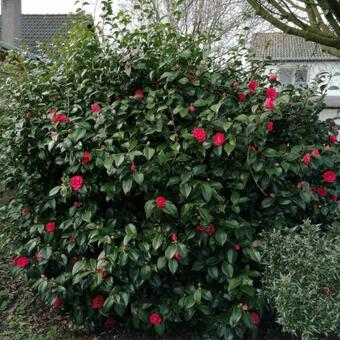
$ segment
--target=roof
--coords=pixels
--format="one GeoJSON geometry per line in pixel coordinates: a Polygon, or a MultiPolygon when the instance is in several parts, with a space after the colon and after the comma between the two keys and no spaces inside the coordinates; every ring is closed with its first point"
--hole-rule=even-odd
{"type": "MultiPolygon", "coordinates": [[[[22,45],[28,46],[30,51],[35,52],[37,49],[37,43],[47,43],[51,42],[52,37],[61,33],[65,28],[67,24],[74,20],[74,15],[60,14],[47,14],[45,15],[22,15],[22,45]]],[[[0,15],[0,37],[1,35],[1,17],[0,15]]]]}
{"type": "Polygon", "coordinates": [[[272,61],[320,61],[331,60],[340,61],[340,59],[327,53],[323,52],[320,45],[297,36],[290,35],[279,32],[274,32],[270,33],[254,33],[251,43],[251,47],[254,51],[256,59],[263,59],[270,56],[272,61]]]}

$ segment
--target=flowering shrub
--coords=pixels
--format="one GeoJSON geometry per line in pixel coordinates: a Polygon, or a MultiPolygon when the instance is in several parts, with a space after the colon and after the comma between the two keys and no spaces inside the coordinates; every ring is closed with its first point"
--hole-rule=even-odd
{"type": "Polygon", "coordinates": [[[66,39],[52,51],[50,59],[22,61],[21,70],[0,86],[13,124],[3,136],[2,156],[7,161],[2,180],[18,194],[7,211],[21,234],[21,244],[15,256],[13,272],[25,270],[29,281],[51,307],[70,313],[75,323],[89,330],[100,329],[111,330],[120,322],[130,322],[137,328],[155,331],[159,334],[179,323],[184,323],[202,338],[203,334],[221,338],[242,338],[257,331],[263,317],[261,301],[257,296],[261,265],[259,231],[274,226],[293,226],[308,217],[325,225],[333,220],[338,189],[336,182],[339,160],[337,143],[328,141],[336,127],[316,121],[322,104],[310,101],[313,91],[288,89],[280,92],[277,80],[264,74],[260,64],[241,65],[247,53],[242,49],[219,65],[201,49],[205,36],[178,36],[169,25],[156,24],[129,29],[127,18],[121,13],[113,19],[108,6],[105,24],[111,27],[111,34],[99,38],[83,24],[77,25],[66,39]],[[307,130],[303,116],[311,126],[307,130]],[[311,154],[306,165],[305,154],[311,154]],[[328,193],[319,195],[318,188],[328,193]]]}
{"type": "Polygon", "coordinates": [[[272,302],[276,309],[278,322],[282,325],[285,331],[295,334],[301,335],[303,339],[325,338],[329,336],[340,334],[340,297],[338,292],[340,259],[339,234],[339,225],[338,221],[327,233],[321,232],[317,225],[313,225],[307,220],[303,225],[293,229],[276,230],[266,234],[266,258],[267,264],[264,279],[264,294],[272,302]]]}

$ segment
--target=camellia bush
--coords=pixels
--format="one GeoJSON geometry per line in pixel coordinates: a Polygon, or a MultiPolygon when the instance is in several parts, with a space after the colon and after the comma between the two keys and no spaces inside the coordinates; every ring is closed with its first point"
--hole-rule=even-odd
{"type": "MultiPolygon", "coordinates": [[[[17,195],[8,208],[8,215],[19,234],[19,245],[13,257],[13,273],[25,271],[29,282],[50,307],[68,313],[79,327],[88,330],[112,330],[119,324],[129,324],[138,329],[151,330],[161,334],[181,323],[200,339],[205,337],[230,339],[243,338],[257,333],[267,314],[257,293],[260,287],[261,243],[258,239],[259,232],[266,228],[295,226],[307,217],[326,228],[333,221],[338,193],[339,158],[335,124],[318,122],[317,117],[324,104],[310,99],[316,93],[309,89],[282,88],[276,76],[263,73],[263,65],[246,61],[248,54],[244,48],[231,52],[227,59],[216,61],[203,47],[207,38],[203,35],[178,35],[170,24],[153,24],[130,27],[130,21],[123,13],[113,16],[108,0],[104,2],[104,33],[88,25],[84,18],[41,59],[17,61],[12,67],[17,70],[1,84],[1,94],[6,100],[4,109],[13,123],[2,135],[1,158],[5,166],[1,180],[17,195]]],[[[144,16],[151,15],[147,6],[137,7],[144,16]]]]}

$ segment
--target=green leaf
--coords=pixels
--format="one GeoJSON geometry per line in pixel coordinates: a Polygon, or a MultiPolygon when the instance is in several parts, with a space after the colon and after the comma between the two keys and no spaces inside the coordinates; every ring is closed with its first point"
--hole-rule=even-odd
{"type": "Polygon", "coordinates": [[[159,234],[158,234],[153,238],[152,242],[152,245],[155,250],[157,250],[162,244],[164,240],[164,239],[163,235],[159,234]]]}
{"type": "Polygon", "coordinates": [[[145,204],[144,208],[146,216],[146,218],[150,218],[150,217],[152,214],[153,210],[155,207],[155,203],[153,199],[148,201],[145,204]]]}
{"type": "Polygon", "coordinates": [[[267,208],[273,204],[274,203],[274,199],[270,197],[269,197],[265,199],[264,199],[261,204],[261,205],[263,208],[267,208]]]}
{"type": "Polygon", "coordinates": [[[238,276],[237,278],[233,278],[229,281],[228,290],[230,292],[234,290],[241,285],[242,281],[238,276]]]}
{"type": "Polygon", "coordinates": [[[143,153],[146,158],[146,159],[150,160],[154,155],[155,153],[155,149],[149,147],[145,147],[143,150],[143,153]]]}
{"type": "Polygon", "coordinates": [[[111,157],[113,157],[115,164],[117,168],[124,162],[124,154],[115,154],[111,157]]]}
{"type": "Polygon", "coordinates": [[[178,266],[178,261],[174,259],[170,259],[172,260],[169,260],[168,265],[168,267],[171,273],[174,274],[175,274],[176,270],[177,272],[178,266]]]}
{"type": "Polygon", "coordinates": [[[251,259],[258,263],[261,263],[261,256],[259,251],[253,248],[251,248],[248,250],[249,256],[250,254],[251,259]]]}
{"type": "Polygon", "coordinates": [[[212,190],[211,186],[208,184],[206,183],[201,186],[201,191],[204,198],[208,203],[211,199],[213,191],[212,190]]]}
{"type": "Polygon", "coordinates": [[[127,178],[129,179],[124,180],[122,186],[124,192],[126,195],[129,191],[130,192],[132,185],[133,181],[132,178],[127,178]]]}
{"type": "Polygon", "coordinates": [[[208,101],[201,99],[196,100],[193,104],[193,106],[198,108],[199,107],[203,107],[208,105],[208,101]]]}
{"type": "Polygon", "coordinates": [[[227,154],[229,156],[235,148],[235,145],[228,143],[224,145],[224,150],[227,154]]]}
{"type": "Polygon", "coordinates": [[[53,188],[52,188],[49,193],[49,196],[53,196],[59,192],[61,188],[61,186],[57,186],[53,188]]]}
{"type": "Polygon", "coordinates": [[[215,234],[215,238],[217,242],[220,246],[222,246],[226,243],[227,239],[227,235],[226,231],[223,231],[225,230],[219,228],[216,232],[215,234]]]}
{"type": "Polygon", "coordinates": [[[162,322],[159,324],[154,326],[154,328],[156,332],[159,336],[163,336],[164,335],[165,327],[164,323],[162,322]]]}
{"type": "Polygon", "coordinates": [[[195,292],[193,297],[195,302],[198,303],[200,303],[202,298],[202,289],[200,288],[198,288],[195,292]]]}
{"type": "Polygon", "coordinates": [[[137,230],[134,224],[129,224],[125,227],[125,231],[127,235],[129,235],[136,236],[137,234],[137,230]]]}
{"type": "Polygon", "coordinates": [[[229,278],[232,278],[233,274],[233,266],[229,263],[225,261],[222,263],[222,267],[221,267],[223,274],[229,278]]]}
{"type": "Polygon", "coordinates": [[[144,176],[143,173],[139,172],[134,172],[133,174],[133,178],[136,183],[140,185],[142,184],[144,180],[144,176]]]}
{"type": "Polygon", "coordinates": [[[188,183],[185,183],[180,186],[180,190],[181,194],[187,198],[188,198],[192,190],[191,184],[190,186],[188,183]]]}
{"type": "Polygon", "coordinates": [[[89,223],[91,222],[92,212],[90,210],[86,210],[86,211],[82,213],[82,220],[89,223]]]}
{"type": "Polygon", "coordinates": [[[172,244],[168,246],[165,252],[165,257],[170,260],[171,259],[173,258],[177,250],[177,247],[173,244],[172,244]]]}
{"type": "Polygon", "coordinates": [[[170,215],[176,218],[177,216],[178,218],[178,212],[177,208],[171,201],[167,201],[166,204],[166,206],[162,209],[165,213],[170,215]]]}
{"type": "Polygon", "coordinates": [[[208,274],[210,278],[217,280],[219,276],[218,272],[218,268],[215,266],[213,267],[208,267],[208,274]]]}
{"type": "Polygon", "coordinates": [[[181,85],[185,85],[189,82],[188,78],[184,77],[182,78],[178,81],[181,85]]]}

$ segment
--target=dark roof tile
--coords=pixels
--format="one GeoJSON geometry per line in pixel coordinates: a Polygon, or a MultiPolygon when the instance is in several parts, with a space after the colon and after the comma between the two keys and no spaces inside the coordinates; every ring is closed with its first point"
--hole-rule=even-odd
{"type": "Polygon", "coordinates": [[[273,61],[299,61],[336,60],[340,60],[340,59],[322,51],[320,45],[306,40],[300,37],[278,32],[271,33],[254,33],[251,43],[251,47],[254,51],[256,59],[263,59],[270,56],[273,61]]]}

